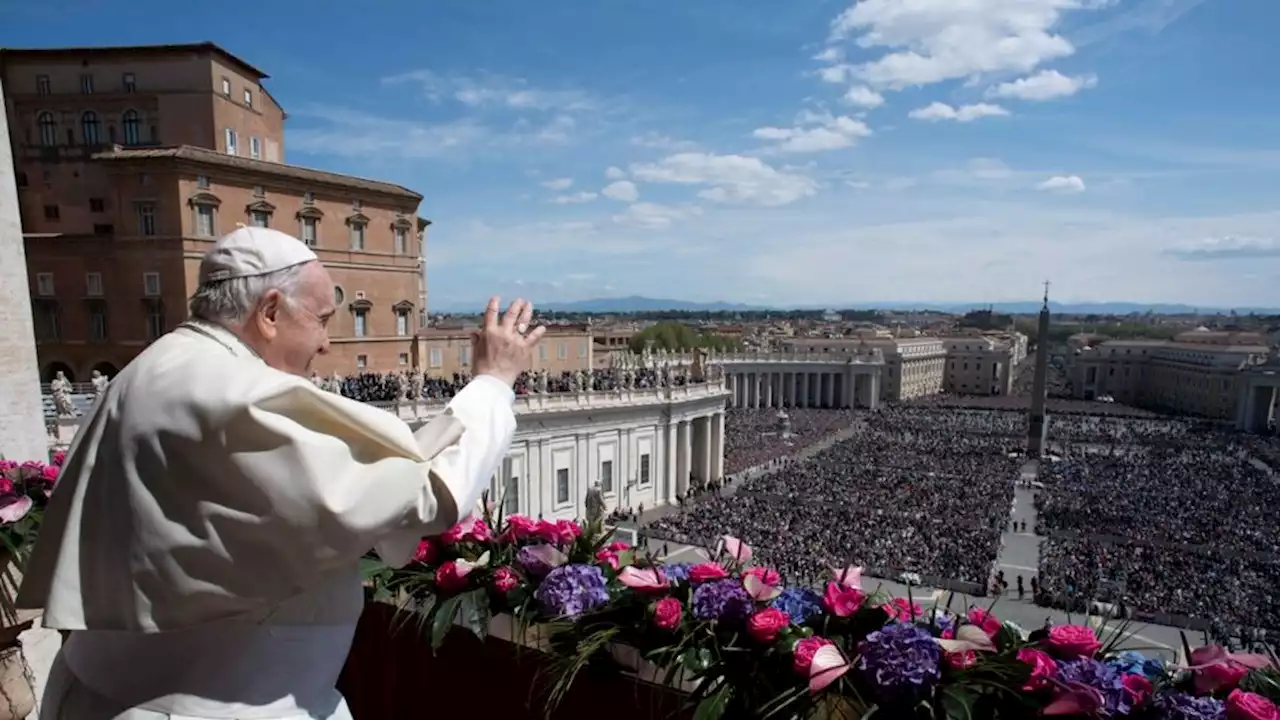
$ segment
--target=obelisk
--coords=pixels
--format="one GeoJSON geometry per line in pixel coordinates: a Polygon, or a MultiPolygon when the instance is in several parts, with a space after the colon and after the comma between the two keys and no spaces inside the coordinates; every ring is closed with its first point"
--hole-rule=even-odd
{"type": "Polygon", "coordinates": [[[0,78],[0,339],[0,408],[0,455],[13,460],[48,460],[48,438],[45,430],[26,261],[17,194],[16,177],[5,108],[3,82],[0,78]]]}
{"type": "Polygon", "coordinates": [[[1034,383],[1032,391],[1027,437],[1027,457],[1042,458],[1047,445],[1048,418],[1046,411],[1047,389],[1047,375],[1050,317],[1048,302],[1048,294],[1049,282],[1046,281],[1043,305],[1039,313],[1034,372],[1034,383]]]}

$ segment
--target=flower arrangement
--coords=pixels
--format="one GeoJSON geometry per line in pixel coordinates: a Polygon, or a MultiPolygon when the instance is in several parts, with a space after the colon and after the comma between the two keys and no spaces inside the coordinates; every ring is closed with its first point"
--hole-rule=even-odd
{"type": "Polygon", "coordinates": [[[1000,621],[989,606],[950,611],[954,597],[943,607],[922,608],[911,596],[895,598],[863,587],[860,567],[836,568],[822,590],[788,586],[776,570],[753,563],[752,549],[734,537],[723,537],[715,554],[696,564],[670,564],[612,538],[599,527],[513,516],[495,519],[490,510],[420,544],[414,563],[394,571],[370,559],[370,576],[378,594],[408,596],[437,649],[456,622],[484,638],[492,614],[509,613],[523,630],[536,624],[548,628],[555,681],[546,702],[549,715],[584,667],[624,668],[611,648],[628,645],[650,664],[665,670],[668,685],[682,672],[697,719],[809,717],[962,719],[1060,717],[1184,720],[1280,720],[1280,673],[1274,657],[1229,653],[1218,647],[1187,649],[1188,665],[1179,667],[1116,648],[1125,637],[1124,627],[1106,637],[1088,625],[1062,625],[1026,634],[1014,624],[1000,621]]]}
{"type": "Polygon", "coordinates": [[[58,451],[48,464],[37,461],[18,462],[0,457],[0,563],[0,618],[5,626],[15,624],[17,617],[14,599],[18,583],[14,570],[20,570],[34,544],[48,499],[56,483],[66,454],[58,451]]]}

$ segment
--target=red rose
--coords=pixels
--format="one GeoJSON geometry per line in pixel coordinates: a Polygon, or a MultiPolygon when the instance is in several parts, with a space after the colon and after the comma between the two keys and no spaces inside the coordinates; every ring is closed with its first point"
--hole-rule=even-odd
{"type": "Polygon", "coordinates": [[[866,598],[865,594],[856,588],[844,588],[836,583],[828,583],[823,600],[823,604],[830,613],[839,617],[849,617],[859,610],[866,598]]]}
{"type": "Polygon", "coordinates": [[[1226,702],[1228,720],[1280,720],[1280,709],[1264,696],[1236,689],[1229,694],[1226,702]]]}
{"type": "Polygon", "coordinates": [[[781,582],[780,574],[774,569],[756,566],[747,569],[742,572],[743,577],[750,576],[756,576],[766,585],[774,587],[778,586],[781,582]]]}
{"type": "Polygon", "coordinates": [[[665,630],[671,630],[678,626],[681,622],[683,610],[680,601],[672,597],[665,597],[653,604],[653,622],[656,627],[665,630]]]}
{"type": "Polygon", "coordinates": [[[506,530],[503,536],[508,542],[516,540],[522,540],[535,535],[538,526],[537,522],[528,517],[523,515],[516,514],[505,517],[506,526],[506,530]]]}
{"type": "Polygon", "coordinates": [[[726,578],[728,574],[723,567],[716,563],[710,562],[706,562],[691,567],[689,571],[689,579],[691,583],[699,583],[726,578]]]}
{"type": "Polygon", "coordinates": [[[1057,665],[1051,657],[1042,651],[1032,648],[1021,648],[1016,655],[1017,659],[1031,667],[1031,675],[1022,689],[1026,691],[1035,691],[1049,686],[1052,680],[1057,674],[1057,665]]]}
{"type": "Polygon", "coordinates": [[[436,583],[442,592],[452,594],[460,591],[466,587],[467,583],[466,576],[460,573],[458,568],[456,562],[451,560],[444,563],[437,569],[435,576],[436,583]]]}
{"type": "Polygon", "coordinates": [[[514,571],[507,567],[500,567],[494,573],[493,583],[496,590],[501,593],[507,593],[518,585],[518,577],[514,571]]]}
{"type": "Polygon", "coordinates": [[[422,539],[419,543],[413,559],[417,562],[427,564],[432,562],[438,557],[438,551],[434,543],[429,539],[422,539]]]}
{"type": "Polygon", "coordinates": [[[981,608],[974,607],[968,613],[967,618],[970,623],[979,627],[990,637],[993,639],[998,635],[1002,627],[1002,623],[990,612],[981,608]]]}
{"type": "Polygon", "coordinates": [[[60,473],[60,466],[56,465],[45,465],[41,470],[42,479],[50,485],[55,485],[60,473]]]}
{"type": "Polygon", "coordinates": [[[755,641],[762,643],[770,643],[776,639],[780,631],[786,628],[790,623],[789,614],[774,608],[767,608],[754,614],[748,619],[747,628],[748,632],[755,641]]]}
{"type": "Polygon", "coordinates": [[[605,547],[596,553],[595,559],[598,563],[607,565],[616,571],[620,566],[619,556],[605,547]]]}
{"type": "Polygon", "coordinates": [[[950,667],[959,670],[968,668],[976,664],[977,660],[976,652],[972,650],[966,650],[959,652],[944,652],[944,658],[950,667]]]}
{"type": "Polygon", "coordinates": [[[1065,659],[1091,658],[1102,646],[1092,629],[1084,626],[1070,625],[1059,625],[1051,628],[1047,637],[1046,643],[1051,652],[1060,658],[1065,659]]]}
{"type": "Polygon", "coordinates": [[[618,541],[610,543],[607,547],[608,550],[616,552],[626,551],[631,549],[632,545],[626,542],[618,541]]]}
{"type": "Polygon", "coordinates": [[[1130,673],[1122,675],[1122,682],[1124,687],[1131,699],[1133,705],[1141,704],[1153,691],[1153,684],[1144,676],[1130,673]]]}

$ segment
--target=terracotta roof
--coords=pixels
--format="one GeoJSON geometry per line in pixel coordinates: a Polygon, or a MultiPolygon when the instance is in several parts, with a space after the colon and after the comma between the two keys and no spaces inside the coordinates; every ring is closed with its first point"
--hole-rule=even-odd
{"type": "Polygon", "coordinates": [[[186,145],[168,147],[128,148],[116,146],[114,150],[92,155],[93,159],[108,161],[127,161],[171,159],[294,178],[306,182],[339,186],[421,201],[422,195],[400,185],[281,163],[270,162],[231,155],[204,148],[186,145]]]}
{"type": "Polygon", "coordinates": [[[88,56],[151,55],[169,55],[188,52],[201,53],[213,53],[255,76],[260,80],[269,77],[266,73],[214,43],[206,41],[202,43],[125,46],[64,47],[58,48],[10,48],[0,49],[0,58],[12,56],[17,59],[52,59],[61,56],[75,56],[79,58],[88,56]]]}

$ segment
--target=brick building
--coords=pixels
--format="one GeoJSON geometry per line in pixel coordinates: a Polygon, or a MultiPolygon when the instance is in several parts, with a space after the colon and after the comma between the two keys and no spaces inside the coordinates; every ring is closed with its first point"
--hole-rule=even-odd
{"type": "MultiPolygon", "coordinates": [[[[545,370],[554,375],[564,372],[599,367],[606,355],[597,351],[590,328],[581,326],[550,326],[530,361],[529,370],[545,370]]],[[[454,373],[472,373],[472,335],[474,328],[424,328],[417,333],[416,355],[409,363],[419,366],[428,376],[450,378],[454,373]]]]}
{"type": "Polygon", "coordinates": [[[268,226],[293,234],[313,246],[336,281],[335,299],[341,311],[330,326],[332,353],[316,361],[320,373],[394,370],[411,363],[413,338],[426,313],[421,251],[427,222],[416,215],[422,196],[398,185],[284,164],[284,112],[262,85],[266,75],[212,43],[142,47],[3,50],[0,57],[24,235],[41,372],[45,382],[59,369],[75,381],[85,381],[94,368],[113,375],[145,346],[184,319],[200,258],[214,239],[240,224],[268,226]]]}

